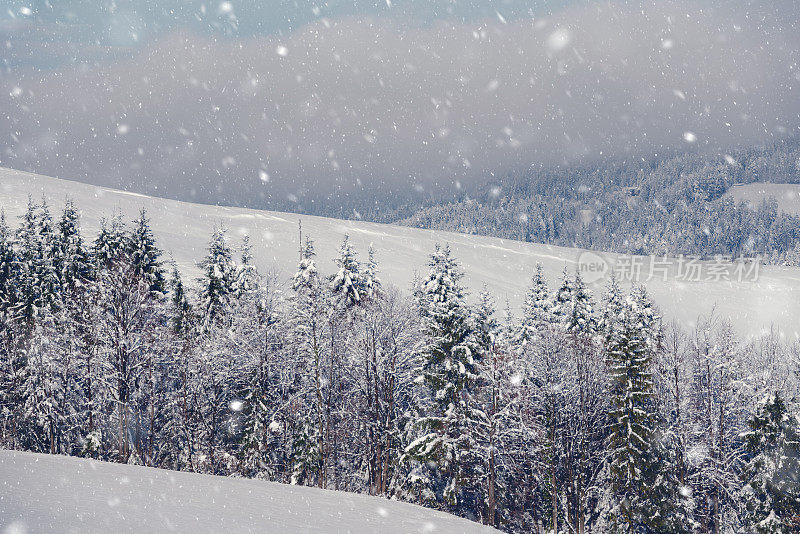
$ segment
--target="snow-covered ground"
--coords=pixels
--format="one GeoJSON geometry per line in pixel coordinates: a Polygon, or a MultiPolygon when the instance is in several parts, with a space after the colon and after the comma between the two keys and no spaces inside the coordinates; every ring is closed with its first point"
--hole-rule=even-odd
{"type": "MultiPolygon", "coordinates": [[[[250,234],[256,261],[262,270],[275,270],[287,274],[293,271],[298,260],[298,220],[302,219],[303,233],[315,239],[320,269],[324,274],[334,271],[332,260],[344,235],[349,234],[354,245],[364,256],[370,242],[375,246],[383,280],[403,288],[408,288],[415,270],[424,272],[435,242],[448,243],[466,271],[465,282],[474,295],[485,283],[498,300],[498,307],[503,308],[507,299],[516,315],[537,262],[542,262],[552,290],[558,283],[564,268],[574,271],[580,260],[584,264],[617,266],[631,263],[631,259],[609,254],[585,253],[581,250],[477,236],[355,221],[349,221],[258,210],[202,205],[151,197],[0,168],[0,204],[15,226],[30,193],[38,200],[43,193],[57,212],[66,197],[71,197],[82,211],[84,235],[93,239],[100,217],[109,215],[114,208],[121,210],[127,220],[132,220],[141,207],[146,207],[152,219],[152,226],[161,247],[170,254],[187,277],[191,278],[200,273],[194,264],[202,258],[213,226],[221,223],[229,228],[234,244],[242,233],[250,234]]],[[[800,314],[800,268],[762,266],[755,281],[746,276],[741,282],[730,267],[729,280],[715,275],[711,262],[700,263],[700,281],[694,281],[694,271],[677,259],[652,261],[648,258],[635,258],[632,263],[640,265],[641,277],[668,320],[674,319],[691,328],[699,315],[708,315],[714,308],[719,317],[730,321],[742,336],[758,334],[774,327],[792,340],[800,334],[797,318],[800,314]],[[660,268],[668,264],[665,280],[660,268]],[[649,282],[651,266],[654,275],[649,282]]],[[[595,296],[599,297],[605,283],[604,279],[585,273],[595,296]]]]}
{"type": "Polygon", "coordinates": [[[750,183],[752,184],[736,185],[730,188],[726,195],[731,197],[737,202],[745,201],[751,205],[756,207],[764,201],[770,198],[774,198],[778,205],[779,210],[788,214],[795,215],[800,215],[800,184],[750,183]]]}
{"type": "Polygon", "coordinates": [[[413,505],[369,496],[254,480],[220,477],[103,462],[79,458],[0,450],[0,531],[4,534],[27,534],[51,532],[111,533],[118,534],[130,532],[145,533],[166,532],[199,533],[287,533],[314,532],[337,533],[486,533],[498,531],[470,521],[413,505]]]}

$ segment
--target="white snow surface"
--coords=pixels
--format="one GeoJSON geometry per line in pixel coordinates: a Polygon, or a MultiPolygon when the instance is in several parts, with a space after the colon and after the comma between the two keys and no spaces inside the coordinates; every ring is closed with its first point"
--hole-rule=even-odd
{"type": "Polygon", "coordinates": [[[800,184],[788,184],[766,183],[759,182],[750,184],[736,185],[730,188],[726,195],[734,199],[737,203],[743,201],[755,209],[764,201],[773,198],[776,200],[779,211],[795,216],[800,215],[800,184]]]}
{"type": "Polygon", "coordinates": [[[254,480],[178,472],[70,457],[0,450],[0,533],[11,534],[58,532],[63,533],[131,533],[176,532],[197,534],[206,533],[370,533],[489,533],[498,531],[474,522],[414,505],[370,496],[254,480]]]}
{"type": "MultiPolygon", "coordinates": [[[[82,213],[83,237],[88,241],[94,239],[101,217],[110,215],[113,209],[120,209],[129,223],[143,206],[148,210],[154,232],[167,259],[173,258],[190,283],[200,272],[196,265],[203,257],[214,224],[223,224],[228,228],[232,246],[236,246],[244,232],[250,235],[255,260],[260,270],[280,272],[287,280],[299,261],[298,220],[302,218],[303,234],[315,239],[318,269],[325,275],[335,273],[334,258],[344,235],[348,234],[361,260],[365,260],[369,243],[374,244],[382,281],[405,289],[409,287],[415,270],[424,274],[435,243],[449,243],[466,274],[464,281],[474,297],[485,283],[497,300],[498,308],[503,309],[507,300],[517,317],[537,261],[543,264],[551,291],[558,287],[564,266],[573,274],[583,250],[456,233],[425,230],[399,226],[257,210],[186,203],[0,168],[0,207],[4,208],[10,224],[16,227],[16,217],[23,213],[30,193],[38,201],[44,193],[56,217],[66,197],[72,198],[82,213]]],[[[667,320],[676,320],[690,328],[713,310],[720,319],[729,320],[741,336],[747,337],[763,333],[773,328],[792,340],[800,336],[800,268],[768,266],[761,267],[757,281],[676,281],[677,261],[673,261],[666,281],[657,276],[648,282],[645,268],[642,279],[667,320]]],[[[601,279],[588,283],[598,301],[604,289],[605,280],[601,279]]],[[[606,262],[614,264],[619,255],[601,253],[606,262]]]]}

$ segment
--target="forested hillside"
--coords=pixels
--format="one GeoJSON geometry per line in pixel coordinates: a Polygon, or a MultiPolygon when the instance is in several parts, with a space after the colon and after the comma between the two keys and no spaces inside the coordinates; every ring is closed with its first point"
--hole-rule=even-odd
{"type": "Polygon", "coordinates": [[[521,318],[495,312],[495,297],[484,291],[471,305],[462,284],[463,271],[447,245],[437,246],[408,296],[382,281],[374,250],[356,251],[345,236],[332,273],[317,266],[312,238],[304,240],[297,269],[288,281],[257,271],[248,239],[231,246],[223,228],[213,231],[193,290],[164,260],[144,209],[132,223],[111,216],[92,240],[81,235],[77,208],[69,201],[61,214],[52,214],[46,202],[31,202],[18,224],[0,221],[0,446],[196,472],[254,478],[397,498],[448,512],[513,532],[576,531],[615,532],[793,532],[800,523],[800,481],[797,408],[800,347],[776,334],[744,341],[715,316],[704,318],[690,331],[662,322],[656,305],[641,285],[625,293],[612,278],[603,296],[593,296],[579,275],[565,271],[561,280],[546,281],[541,267],[533,273],[521,318]]]}
{"type": "Polygon", "coordinates": [[[800,183],[800,140],[794,138],[765,147],[742,149],[723,154],[685,153],[624,163],[600,162],[592,166],[571,166],[558,170],[541,170],[533,167],[527,172],[504,177],[488,184],[473,198],[430,206],[401,221],[405,225],[510,238],[520,240],[634,254],[696,255],[707,258],[715,255],[746,256],[762,255],[770,262],[797,265],[800,260],[800,218],[780,212],[771,200],[752,206],[722,196],[733,184],[757,182],[800,183]]]}

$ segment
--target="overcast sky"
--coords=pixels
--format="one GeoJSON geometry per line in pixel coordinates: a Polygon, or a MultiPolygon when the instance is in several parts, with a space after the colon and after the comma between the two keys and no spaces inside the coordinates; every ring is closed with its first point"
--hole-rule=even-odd
{"type": "Polygon", "coordinates": [[[793,1],[557,2],[360,1],[296,2],[106,1],[75,1],[0,2],[0,119],[8,125],[0,131],[0,165],[163,196],[262,207],[275,200],[308,203],[331,193],[345,195],[361,190],[421,194],[434,189],[447,191],[521,169],[609,159],[631,159],[677,150],[703,150],[720,155],[733,146],[760,143],[795,133],[800,125],[799,9],[793,1]]]}

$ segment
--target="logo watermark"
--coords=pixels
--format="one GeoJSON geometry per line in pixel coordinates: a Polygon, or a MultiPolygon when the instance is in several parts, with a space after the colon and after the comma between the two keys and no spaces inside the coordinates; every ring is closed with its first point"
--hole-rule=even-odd
{"type": "Polygon", "coordinates": [[[689,282],[754,282],[758,280],[762,260],[761,256],[746,257],[742,256],[734,257],[727,255],[719,255],[703,261],[699,256],[681,255],[674,257],[662,256],[602,255],[595,252],[585,251],[578,256],[577,269],[583,279],[590,283],[609,278],[612,272],[618,280],[639,283],[655,280],[689,282]]]}

